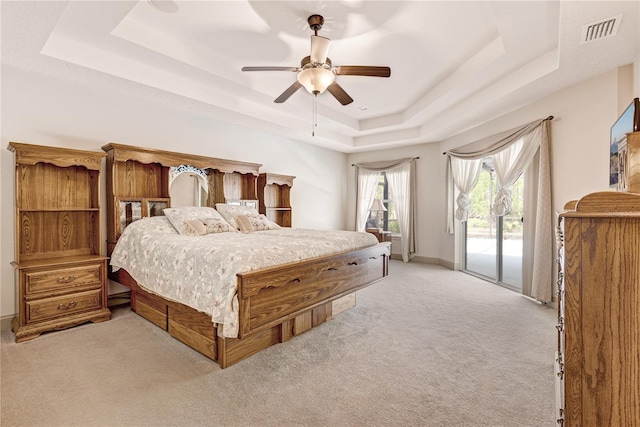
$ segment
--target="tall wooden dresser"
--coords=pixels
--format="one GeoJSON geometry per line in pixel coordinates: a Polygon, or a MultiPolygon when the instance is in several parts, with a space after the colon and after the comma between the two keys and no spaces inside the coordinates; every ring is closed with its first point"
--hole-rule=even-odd
{"type": "Polygon", "coordinates": [[[558,404],[558,424],[566,427],[613,426],[640,426],[640,194],[610,191],[589,194],[578,201],[573,208],[560,215],[558,230],[559,267],[558,284],[558,352],[556,356],[556,365],[558,404]]]}
{"type": "Polygon", "coordinates": [[[103,153],[34,145],[11,142],[8,149],[14,152],[15,162],[16,231],[14,268],[16,273],[16,316],[11,323],[18,342],[36,338],[43,332],[65,328],[89,321],[98,322],[110,319],[111,314],[107,306],[107,280],[106,273],[107,257],[101,256],[99,179],[103,153]]]}

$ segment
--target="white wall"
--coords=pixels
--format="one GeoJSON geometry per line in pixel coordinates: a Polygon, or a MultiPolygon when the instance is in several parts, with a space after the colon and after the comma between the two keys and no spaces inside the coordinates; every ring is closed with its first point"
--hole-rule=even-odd
{"type": "Polygon", "coordinates": [[[635,97],[640,97],[640,55],[636,60],[633,65],[633,92],[635,97]]]}
{"type": "MultiPolygon", "coordinates": [[[[228,124],[203,115],[143,101],[134,97],[91,88],[2,65],[1,112],[2,129],[0,137],[3,148],[0,152],[0,190],[2,226],[0,230],[0,320],[15,315],[14,275],[10,264],[14,259],[14,197],[13,154],[6,149],[9,141],[100,151],[103,145],[112,142],[263,164],[262,171],[296,176],[291,194],[294,226],[321,229],[344,229],[346,197],[344,184],[347,168],[345,154],[228,124]]],[[[106,235],[106,215],[105,174],[103,170],[102,177],[103,239],[106,235]]],[[[103,254],[107,248],[103,243],[103,254]]]]}
{"type": "MultiPolygon", "coordinates": [[[[430,262],[434,258],[445,265],[457,265],[455,237],[446,233],[445,200],[445,159],[442,152],[550,115],[554,116],[551,127],[552,140],[551,147],[553,207],[560,212],[566,202],[594,191],[608,190],[608,177],[610,128],[619,115],[618,103],[627,106],[634,96],[632,92],[638,90],[633,78],[629,79],[631,73],[637,73],[637,67],[621,67],[546,97],[485,124],[440,142],[349,155],[348,163],[418,156],[418,218],[417,231],[418,241],[417,256],[426,258],[430,262]]],[[[348,199],[355,199],[354,171],[348,174],[348,199]]],[[[354,207],[348,206],[349,225],[353,227],[354,207]]]]}

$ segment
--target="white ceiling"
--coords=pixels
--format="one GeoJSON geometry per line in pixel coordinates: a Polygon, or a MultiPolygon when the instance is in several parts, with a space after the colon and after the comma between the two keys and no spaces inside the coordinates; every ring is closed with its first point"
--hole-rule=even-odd
{"type": "Polygon", "coordinates": [[[568,86],[618,66],[631,63],[640,56],[639,1],[373,1],[353,0],[331,1],[142,1],[2,2],[2,63],[77,79],[87,69],[98,71],[103,85],[130,87],[132,81],[193,102],[209,114],[224,121],[345,152],[351,152],[442,140],[568,86]],[[316,13],[325,16],[325,26],[318,34],[331,39],[329,55],[334,65],[371,65],[391,67],[391,78],[337,76],[337,81],[355,101],[343,107],[328,92],[318,96],[317,128],[312,138],[313,97],[302,88],[281,105],[272,101],[296,80],[293,72],[241,72],[242,66],[297,66],[310,49],[310,34],[306,17],[316,13]],[[581,45],[582,26],[622,14],[618,34],[581,45]]]}

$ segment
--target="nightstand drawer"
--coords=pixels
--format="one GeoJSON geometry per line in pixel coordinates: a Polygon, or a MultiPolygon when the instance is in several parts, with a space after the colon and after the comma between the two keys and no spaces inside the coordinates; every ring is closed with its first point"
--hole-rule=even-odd
{"type": "Polygon", "coordinates": [[[26,302],[27,323],[32,322],[36,322],[63,316],[67,316],[74,313],[102,308],[102,289],[88,291],[71,294],[58,297],[48,298],[26,302]]]}
{"type": "Polygon", "coordinates": [[[90,288],[101,288],[103,280],[103,275],[102,262],[94,264],[56,269],[56,270],[37,271],[25,272],[25,290],[27,294],[42,292],[48,292],[56,290],[61,290],[69,288],[83,287],[90,288]]]}

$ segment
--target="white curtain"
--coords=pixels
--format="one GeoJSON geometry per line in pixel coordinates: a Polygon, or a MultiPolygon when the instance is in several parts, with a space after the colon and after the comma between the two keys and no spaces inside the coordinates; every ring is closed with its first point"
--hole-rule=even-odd
{"type": "Polygon", "coordinates": [[[356,166],[357,193],[356,202],[356,231],[365,231],[367,220],[369,216],[369,209],[375,197],[375,191],[379,180],[380,172],[363,169],[356,166]]]}
{"type": "MultiPolygon", "coordinates": [[[[534,222],[535,233],[532,239],[525,240],[525,245],[533,255],[530,275],[531,276],[530,289],[523,289],[523,293],[543,302],[551,302],[553,293],[553,269],[555,256],[554,223],[554,216],[552,211],[550,160],[550,130],[549,121],[544,121],[540,127],[540,145],[536,157],[538,161],[528,168],[534,171],[537,184],[537,191],[535,195],[535,203],[530,203],[525,209],[525,215],[529,214],[529,222],[534,222]]],[[[526,283],[523,288],[530,284],[526,283]]]]}
{"type": "Polygon", "coordinates": [[[455,212],[456,219],[463,222],[467,221],[470,204],[469,194],[477,182],[482,164],[482,159],[461,159],[449,156],[451,164],[451,172],[454,183],[459,193],[456,200],[457,204],[457,208],[455,212]]]}
{"type": "Polygon", "coordinates": [[[494,215],[499,216],[505,215],[511,211],[511,187],[518,179],[537,152],[538,152],[541,127],[537,127],[529,133],[520,138],[503,150],[491,156],[493,161],[498,186],[498,190],[493,207],[493,211],[494,215]]]}
{"type": "Polygon", "coordinates": [[[389,170],[385,172],[394,204],[395,212],[399,227],[401,236],[402,258],[404,262],[408,262],[410,258],[415,252],[413,237],[408,231],[413,228],[413,225],[415,204],[410,202],[415,186],[412,171],[416,168],[411,168],[414,161],[389,170]]]}
{"type": "Polygon", "coordinates": [[[416,238],[416,229],[415,225],[416,215],[415,189],[416,185],[415,158],[407,158],[397,160],[361,163],[355,164],[357,181],[356,230],[364,231],[369,206],[373,200],[375,192],[375,185],[378,181],[380,172],[385,172],[394,203],[395,211],[401,236],[402,257],[404,262],[408,262],[415,254],[417,245],[416,238]],[[372,173],[375,173],[375,182],[370,188],[362,181],[370,181],[372,173]],[[365,199],[367,204],[363,206],[365,199]]]}
{"type": "Polygon", "coordinates": [[[553,282],[553,235],[551,199],[549,147],[550,143],[550,133],[549,122],[553,117],[531,122],[523,126],[492,136],[457,149],[446,152],[449,161],[447,165],[447,198],[447,231],[453,234],[453,183],[458,187],[462,186],[454,172],[454,159],[465,160],[471,162],[476,161],[488,156],[493,158],[496,174],[500,168],[499,182],[504,191],[498,194],[496,213],[503,214],[508,212],[510,201],[509,186],[513,184],[525,169],[536,172],[528,175],[537,181],[525,183],[525,232],[523,256],[523,293],[540,301],[547,302],[551,301],[553,282]],[[532,159],[537,163],[534,169],[532,159]]]}

